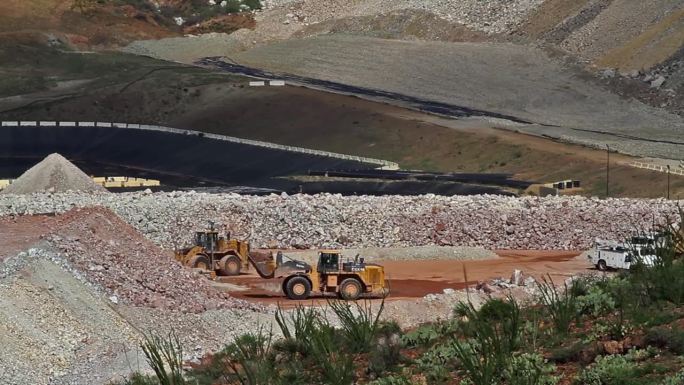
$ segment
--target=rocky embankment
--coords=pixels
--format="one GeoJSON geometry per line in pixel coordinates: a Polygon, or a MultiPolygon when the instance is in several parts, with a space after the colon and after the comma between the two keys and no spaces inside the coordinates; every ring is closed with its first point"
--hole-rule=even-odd
{"type": "Polygon", "coordinates": [[[106,206],[163,248],[172,249],[188,241],[193,231],[203,228],[212,220],[232,231],[235,236],[251,240],[253,247],[284,248],[344,247],[349,248],[443,245],[483,247],[489,249],[588,249],[596,238],[621,239],[638,230],[646,230],[677,215],[677,201],[628,199],[602,199],[577,197],[517,198],[494,196],[460,196],[448,197],[427,195],[414,197],[389,196],[385,197],[345,197],[338,195],[274,195],[262,197],[188,192],[155,193],[139,192],[119,194],[86,194],[80,193],[17,195],[0,195],[0,216],[64,212],[74,207],[106,206]]]}

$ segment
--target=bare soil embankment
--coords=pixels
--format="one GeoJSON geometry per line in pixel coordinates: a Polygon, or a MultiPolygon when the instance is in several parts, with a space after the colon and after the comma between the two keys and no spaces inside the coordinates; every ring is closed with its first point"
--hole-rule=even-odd
{"type": "MultiPolygon", "coordinates": [[[[446,289],[461,290],[468,286],[474,291],[478,283],[500,278],[508,279],[514,270],[522,270],[525,275],[540,279],[549,275],[555,282],[561,282],[570,277],[593,272],[594,267],[581,256],[579,251],[562,251],[500,250],[493,254],[494,258],[477,259],[473,260],[463,259],[453,259],[385,260],[373,261],[384,265],[386,275],[390,282],[391,292],[389,301],[415,300],[430,294],[441,293],[446,289]]],[[[264,281],[251,272],[237,277],[225,278],[221,281],[237,285],[237,288],[227,289],[234,297],[266,304],[282,303],[287,307],[294,307],[298,303],[305,303],[311,301],[286,301],[281,288],[281,280],[264,281]]],[[[315,301],[324,304],[324,296],[315,301]]],[[[300,253],[289,253],[296,258],[300,253]]]]}

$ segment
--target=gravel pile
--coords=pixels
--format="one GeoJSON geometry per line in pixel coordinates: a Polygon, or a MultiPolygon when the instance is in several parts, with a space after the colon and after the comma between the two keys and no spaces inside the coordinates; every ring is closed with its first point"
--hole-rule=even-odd
{"type": "MultiPolygon", "coordinates": [[[[112,296],[96,284],[89,282],[93,275],[83,271],[74,257],[60,254],[46,243],[9,258],[0,265],[0,384],[27,385],[63,385],[84,384],[99,385],[118,383],[133,370],[149,370],[139,345],[144,333],[154,333],[161,336],[173,331],[177,334],[184,349],[184,359],[195,362],[206,354],[218,351],[236,335],[256,331],[260,326],[269,330],[273,315],[233,308],[210,310],[199,313],[185,313],[162,308],[154,308],[126,305],[123,300],[113,303],[112,296]]],[[[167,289],[173,291],[178,283],[176,274],[170,273],[167,289]]],[[[189,289],[181,279],[180,287],[189,289]]],[[[121,280],[122,284],[131,285],[129,281],[121,280]]]]}
{"type": "MultiPolygon", "coordinates": [[[[109,208],[160,246],[170,249],[188,241],[192,231],[206,226],[208,219],[227,225],[236,236],[250,240],[254,247],[305,248],[332,247],[354,248],[424,246],[430,245],[483,247],[489,249],[588,249],[595,239],[621,239],[636,230],[649,227],[677,214],[677,201],[628,199],[601,199],[576,197],[519,198],[496,196],[461,196],[447,197],[430,195],[411,197],[394,196],[382,197],[346,197],[328,194],[312,195],[274,195],[262,197],[188,192],[152,193],[132,193],[98,195],[75,193],[58,194],[0,195],[0,215],[63,212],[75,206],[101,205],[109,208]]],[[[117,248],[102,240],[101,247],[116,253],[117,248]]],[[[151,255],[159,255],[155,249],[151,255]]]]}
{"type": "Polygon", "coordinates": [[[175,261],[168,251],[164,251],[141,235],[133,228],[107,209],[101,208],[73,209],[59,218],[57,224],[50,224],[55,230],[44,238],[67,259],[72,267],[75,275],[84,277],[87,281],[95,284],[103,289],[111,302],[162,309],[196,313],[211,309],[226,308],[254,309],[254,306],[244,301],[231,298],[225,293],[215,290],[205,278],[183,267],[175,261]]]}
{"type": "Polygon", "coordinates": [[[28,194],[41,191],[58,192],[74,191],[95,192],[106,192],[105,188],[97,184],[87,175],[77,167],[59,154],[53,153],[37,164],[28,170],[1,192],[5,194],[28,194]]]}
{"type": "Polygon", "coordinates": [[[106,297],[103,297],[80,277],[76,277],[71,273],[68,261],[51,251],[35,248],[21,253],[0,266],[0,339],[3,347],[0,351],[0,384],[32,385],[87,384],[102,384],[129,371],[130,366],[146,365],[139,361],[140,352],[128,355],[123,351],[122,346],[136,347],[140,337],[134,327],[120,317],[107,303],[106,297]]]}

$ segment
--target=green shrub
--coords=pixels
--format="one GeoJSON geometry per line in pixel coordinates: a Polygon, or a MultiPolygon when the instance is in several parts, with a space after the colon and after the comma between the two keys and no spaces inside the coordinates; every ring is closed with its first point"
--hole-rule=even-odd
{"type": "Polygon", "coordinates": [[[403,375],[394,375],[388,376],[371,382],[367,385],[412,385],[411,381],[403,375]]]}
{"type": "Polygon", "coordinates": [[[672,331],[670,329],[663,327],[655,327],[648,330],[644,338],[644,342],[651,346],[656,346],[661,348],[665,348],[668,344],[672,335],[672,331]]]}
{"type": "Polygon", "coordinates": [[[658,349],[651,346],[649,346],[644,349],[632,348],[625,354],[625,358],[629,361],[634,362],[641,362],[653,357],[658,354],[658,349]]]}
{"type": "Polygon", "coordinates": [[[654,251],[656,258],[654,266],[648,267],[638,261],[630,271],[630,280],[637,290],[635,292],[644,294],[646,298],[642,298],[643,303],[655,302],[663,300],[679,305],[684,304],[684,263],[678,253],[677,244],[684,244],[684,233],[679,231],[684,224],[684,211],[680,208],[678,218],[658,228],[659,232],[664,235],[654,246],[654,251]]]}
{"type": "Polygon", "coordinates": [[[364,301],[363,307],[357,303],[354,304],[355,308],[348,302],[344,301],[330,301],[329,305],[341,323],[341,332],[345,339],[345,343],[351,353],[358,353],[369,352],[376,336],[377,331],[380,324],[380,317],[384,309],[384,299],[377,311],[373,310],[372,302],[368,301],[364,301]]]}
{"type": "Polygon", "coordinates": [[[440,384],[445,383],[451,379],[451,371],[456,369],[457,353],[453,343],[448,342],[440,344],[437,344],[424,353],[416,362],[419,370],[424,374],[429,384],[440,384]]]}
{"type": "MultiPolygon", "coordinates": [[[[607,314],[615,308],[615,301],[609,293],[604,291],[599,285],[591,285],[586,288],[586,293],[577,297],[577,306],[580,314],[590,315],[597,317],[607,314]]],[[[578,283],[574,282],[573,287],[578,283]]]]}
{"type": "Polygon", "coordinates": [[[663,380],[660,385],[684,385],[684,370],[681,370],[675,374],[668,377],[663,380]]]}
{"type": "Polygon", "coordinates": [[[520,308],[515,299],[509,298],[508,300],[496,299],[491,299],[482,305],[479,311],[474,308],[472,304],[460,303],[456,306],[455,314],[461,318],[459,325],[461,331],[465,337],[479,339],[488,336],[492,333],[501,339],[502,344],[501,349],[502,352],[510,352],[516,349],[519,344],[523,325],[520,308]]]}
{"type": "Polygon", "coordinates": [[[226,347],[223,352],[226,358],[226,369],[229,373],[225,376],[244,385],[263,385],[275,383],[273,379],[276,373],[269,356],[272,340],[272,333],[265,333],[262,329],[255,333],[248,333],[236,338],[234,342],[226,347]]]}
{"type": "Polygon", "coordinates": [[[262,8],[260,0],[243,0],[243,4],[247,5],[251,10],[257,10],[262,8]]]}
{"type": "Polygon", "coordinates": [[[393,322],[381,322],[376,331],[377,336],[369,357],[369,371],[378,376],[387,371],[391,371],[395,369],[399,363],[403,361],[401,350],[403,346],[401,338],[401,330],[398,324],[393,322]]]}
{"type": "Polygon", "coordinates": [[[646,306],[636,306],[630,309],[629,319],[636,325],[653,326],[668,324],[682,317],[682,314],[673,305],[666,302],[659,302],[659,303],[646,306]]]}
{"type": "Polygon", "coordinates": [[[552,320],[556,331],[561,334],[566,334],[569,330],[571,323],[577,316],[577,298],[571,290],[564,283],[564,289],[562,294],[558,289],[549,276],[543,278],[542,282],[538,282],[538,286],[540,293],[540,299],[552,320]]]}
{"type": "Polygon", "coordinates": [[[508,368],[505,370],[504,375],[508,385],[554,385],[558,382],[560,378],[552,375],[555,371],[555,366],[544,361],[543,357],[538,354],[529,354],[525,353],[512,358],[508,368]]]}
{"type": "Polygon", "coordinates": [[[644,338],[644,341],[647,345],[662,348],[666,348],[672,352],[679,355],[684,354],[684,331],[677,328],[673,329],[669,329],[665,327],[655,327],[648,330],[644,338]]]}
{"type": "Polygon", "coordinates": [[[312,356],[317,366],[321,371],[320,378],[324,384],[335,385],[352,385],[354,378],[354,368],[353,357],[349,354],[342,350],[334,328],[326,324],[321,323],[310,337],[311,341],[312,356]]]}
{"type": "Polygon", "coordinates": [[[312,307],[305,307],[301,305],[297,305],[297,307],[286,316],[279,306],[275,314],[275,319],[285,339],[292,339],[300,341],[307,339],[316,328],[320,315],[316,309],[312,307]]]}
{"type": "Polygon", "coordinates": [[[422,325],[416,329],[407,333],[402,336],[402,343],[408,347],[429,347],[436,341],[443,338],[450,338],[456,333],[458,328],[454,322],[450,321],[439,321],[434,323],[422,325]]]}
{"type": "Polygon", "coordinates": [[[636,385],[642,383],[638,376],[638,371],[635,364],[628,361],[625,357],[617,355],[610,355],[608,356],[601,356],[597,357],[596,362],[588,368],[582,371],[577,378],[577,383],[584,385],[636,385]]]}
{"type": "Polygon", "coordinates": [[[550,360],[554,362],[561,363],[565,363],[569,362],[578,361],[583,350],[586,349],[589,345],[583,341],[577,341],[573,343],[566,346],[562,346],[557,348],[550,351],[550,360]]]}

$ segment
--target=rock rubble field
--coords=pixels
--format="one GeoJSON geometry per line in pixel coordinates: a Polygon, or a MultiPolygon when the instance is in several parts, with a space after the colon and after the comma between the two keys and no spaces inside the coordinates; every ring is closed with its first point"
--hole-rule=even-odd
{"type": "Polygon", "coordinates": [[[210,220],[232,231],[234,236],[250,240],[255,248],[296,248],[303,249],[325,247],[356,248],[426,246],[463,246],[499,249],[581,250],[590,248],[596,238],[620,240],[638,230],[647,230],[676,216],[678,202],[661,199],[652,200],[630,199],[605,199],[574,197],[520,198],[496,196],[457,196],[449,197],[428,195],[412,197],[393,196],[381,197],[358,196],[354,198],[328,194],[312,195],[272,195],[263,197],[189,192],[152,193],[148,191],[122,194],[89,194],[79,193],[15,195],[0,195],[0,216],[54,213],[61,213],[75,207],[102,206],[110,209],[158,245],[168,250],[176,248],[190,240],[192,232],[206,227],[210,220]]]}
{"type": "MultiPolygon", "coordinates": [[[[180,265],[169,251],[163,250],[143,236],[109,210],[98,206],[84,209],[74,209],[41,225],[49,228],[41,237],[43,245],[64,261],[63,266],[99,291],[112,303],[192,313],[221,308],[258,309],[259,307],[244,301],[235,299],[213,288],[206,278],[180,265]]],[[[0,268],[0,278],[13,275],[12,264],[2,264],[0,268]]],[[[16,258],[21,260],[27,256],[21,253],[16,258]]]]}

